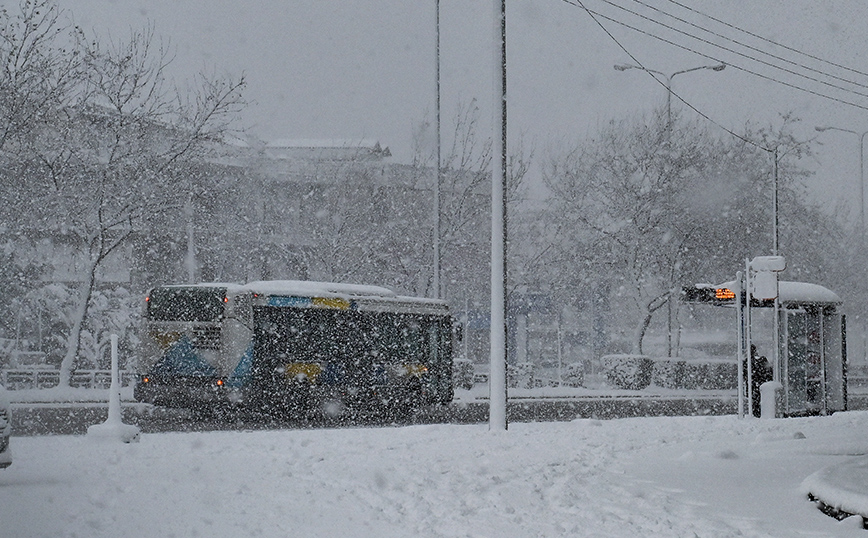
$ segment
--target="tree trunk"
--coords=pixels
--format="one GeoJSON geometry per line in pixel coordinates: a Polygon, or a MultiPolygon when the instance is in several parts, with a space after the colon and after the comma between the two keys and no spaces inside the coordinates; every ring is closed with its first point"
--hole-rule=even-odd
{"type": "Polygon", "coordinates": [[[646,311],[642,319],[636,328],[634,334],[632,353],[640,355],[643,354],[643,341],[646,333],[651,321],[653,312],[649,311],[646,311]]]}
{"type": "Polygon", "coordinates": [[[67,340],[67,350],[60,366],[59,387],[69,387],[74,364],[76,358],[79,352],[81,344],[81,335],[84,323],[86,319],[90,300],[95,286],[96,276],[96,271],[99,264],[99,257],[95,260],[92,260],[90,264],[87,278],[80,292],[79,302],[77,306],[71,330],[67,340]]]}

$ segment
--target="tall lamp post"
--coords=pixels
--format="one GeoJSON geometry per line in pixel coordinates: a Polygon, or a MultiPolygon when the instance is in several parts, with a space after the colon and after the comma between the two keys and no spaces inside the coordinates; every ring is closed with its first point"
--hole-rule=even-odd
{"type": "Polygon", "coordinates": [[[838,131],[852,134],[859,137],[859,153],[860,167],[859,180],[860,222],[860,234],[864,243],[865,235],[865,231],[864,186],[864,146],[865,136],[868,135],[868,131],[860,133],[852,130],[831,126],[818,126],[814,129],[819,132],[832,131],[838,131]]]}
{"type": "Polygon", "coordinates": [[[433,264],[434,268],[433,277],[434,298],[440,299],[442,294],[441,277],[442,256],[441,251],[441,192],[442,188],[441,147],[441,76],[440,72],[441,64],[440,21],[440,0],[435,0],[435,113],[436,135],[436,172],[434,192],[434,199],[433,264]]]}
{"type": "Polygon", "coordinates": [[[494,60],[495,66],[493,96],[495,129],[492,142],[493,163],[492,183],[491,280],[491,304],[489,398],[489,429],[495,431],[505,431],[508,426],[506,409],[507,401],[506,365],[507,361],[506,295],[507,275],[507,215],[506,211],[507,193],[507,127],[506,14],[506,0],[493,0],[494,60]]]}
{"type": "Polygon", "coordinates": [[[676,71],[670,74],[667,74],[660,71],[646,68],[637,65],[629,64],[617,64],[613,66],[616,71],[626,71],[632,69],[636,69],[660,75],[665,79],[664,83],[667,91],[667,135],[671,137],[671,94],[672,96],[671,86],[673,78],[679,75],[700,70],[710,70],[718,72],[726,69],[726,64],[720,63],[721,64],[699,66],[687,69],[676,71]]]}
{"type": "MultiPolygon", "coordinates": [[[[623,72],[632,69],[636,69],[659,75],[664,78],[667,97],[666,106],[667,117],[666,120],[666,135],[667,145],[671,141],[672,119],[671,109],[672,81],[676,76],[700,70],[708,70],[719,72],[726,68],[726,64],[720,63],[721,64],[699,66],[681,70],[669,74],[659,71],[632,64],[617,64],[613,66],[615,70],[623,72]]],[[[668,331],[667,340],[668,354],[671,358],[673,349],[673,330],[672,325],[673,319],[673,307],[671,296],[668,305],[668,331]]]]}
{"type": "MultiPolygon", "coordinates": [[[[860,162],[859,185],[859,212],[860,218],[859,223],[860,227],[859,231],[862,245],[865,243],[865,203],[864,194],[865,190],[864,163],[864,144],[866,135],[868,135],[868,131],[861,132],[832,126],[816,126],[815,130],[819,132],[832,131],[838,131],[852,134],[859,137],[859,158],[860,162]]],[[[863,355],[865,360],[868,361],[868,329],[863,331],[863,355]]]]}

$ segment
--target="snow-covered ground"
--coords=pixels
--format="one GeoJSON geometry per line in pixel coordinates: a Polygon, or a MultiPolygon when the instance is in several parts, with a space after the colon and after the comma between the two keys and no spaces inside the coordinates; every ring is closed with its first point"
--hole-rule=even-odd
{"type": "Polygon", "coordinates": [[[855,464],[868,457],[868,412],[854,411],[826,417],[768,420],[709,417],[652,418],[512,424],[507,432],[489,432],[486,425],[432,425],[403,427],[143,434],[139,443],[126,444],[81,436],[13,437],[14,464],[0,474],[0,536],[99,537],[243,536],[464,537],[582,536],[727,537],[866,536],[855,517],[839,522],[822,514],[804,497],[803,480],[829,465],[855,464]]]}

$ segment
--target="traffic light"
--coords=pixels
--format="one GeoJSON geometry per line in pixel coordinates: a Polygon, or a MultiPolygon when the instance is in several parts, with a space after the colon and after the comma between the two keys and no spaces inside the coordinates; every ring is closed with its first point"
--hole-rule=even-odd
{"type": "Polygon", "coordinates": [[[706,284],[699,284],[692,286],[683,286],[681,294],[681,301],[688,303],[697,303],[717,305],[726,305],[735,304],[736,294],[731,288],[723,286],[714,286],[706,284]]]}

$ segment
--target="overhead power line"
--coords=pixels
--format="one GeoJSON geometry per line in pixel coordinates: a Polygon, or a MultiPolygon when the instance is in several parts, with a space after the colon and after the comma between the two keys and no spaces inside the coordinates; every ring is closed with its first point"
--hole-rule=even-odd
{"type": "MultiPolygon", "coordinates": [[[[864,88],[868,88],[868,84],[842,77],[832,73],[803,64],[764,50],[760,48],[727,36],[704,27],[665,11],[640,0],[631,0],[634,2],[648,9],[659,13],[691,27],[734,44],[805,70],[843,82],[864,88]]],[[[821,62],[829,63],[819,58],[811,56],[791,48],[787,48],[821,62]]],[[[739,28],[730,24],[726,25],[739,31],[739,28]]],[[[745,30],[740,31],[747,33],[745,30]]]]}
{"type": "MultiPolygon", "coordinates": [[[[641,13],[627,8],[616,3],[611,0],[598,0],[604,3],[644,20],[692,39],[746,59],[784,72],[814,82],[845,92],[868,98],[868,94],[854,90],[781,66],[717,43],[705,38],[690,33],[686,31],[660,21],[641,13]]],[[[601,15],[609,20],[616,22],[614,19],[601,15]]],[[[832,76],[825,73],[822,73],[827,76],[832,76]]],[[[763,54],[769,54],[762,51],[763,54]]],[[[857,84],[850,81],[846,81],[855,84],[857,84]]]]}
{"type": "MultiPolygon", "coordinates": [[[[825,99],[868,111],[868,106],[840,98],[773,77],[731,62],[724,62],[721,58],[710,55],[650,32],[588,8],[581,0],[562,0],[563,2],[583,10],[592,16],[596,24],[602,28],[626,53],[627,51],[607,29],[600,23],[599,19],[603,19],[678,48],[717,62],[722,62],[733,68],[766,80],[825,99]]],[[[680,101],[689,106],[685,101],[673,93],[680,101]]],[[[633,55],[628,53],[633,60],[639,63],[633,55]]]]}
{"type": "Polygon", "coordinates": [[[749,31],[707,14],[699,11],[694,8],[683,4],[675,0],[666,0],[673,4],[735,30],[778,47],[782,48],[809,58],[859,75],[868,77],[868,73],[822,58],[781,43],[774,41],[763,36],[749,31]]]}
{"type": "Polygon", "coordinates": [[[633,62],[651,76],[655,81],[666,89],[670,94],[674,96],[682,103],[703,118],[732,136],[754,147],[769,152],[773,150],[767,148],[756,142],[737,133],[716,121],[698,109],[675,92],[661,80],[651,71],[646,68],[639,59],[634,56],[598,19],[600,15],[586,7],[581,0],[561,0],[569,5],[583,9],[591,18],[615,43],[633,62]]]}

